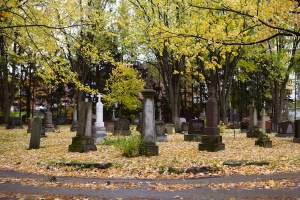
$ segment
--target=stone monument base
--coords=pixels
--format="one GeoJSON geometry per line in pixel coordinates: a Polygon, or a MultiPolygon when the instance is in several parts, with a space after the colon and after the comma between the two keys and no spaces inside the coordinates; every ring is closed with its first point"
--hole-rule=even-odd
{"type": "Polygon", "coordinates": [[[106,137],[106,128],[104,127],[93,127],[93,133],[92,137],[95,138],[96,142],[98,143],[102,142],[105,137],[106,137]]]}
{"type": "Polygon", "coordinates": [[[258,127],[255,127],[254,130],[249,130],[246,134],[248,139],[249,138],[260,138],[258,137],[262,134],[258,127]]]}
{"type": "Polygon", "coordinates": [[[259,140],[255,141],[255,145],[257,145],[261,147],[271,148],[272,146],[272,142],[269,137],[265,134],[261,134],[258,139],[259,140]]]}
{"type": "Polygon", "coordinates": [[[130,136],[131,135],[131,131],[129,130],[114,130],[113,135],[119,135],[126,136],[130,136]]]}
{"type": "Polygon", "coordinates": [[[160,136],[156,135],[156,141],[159,142],[167,142],[168,140],[167,135],[160,136]]]}
{"type": "Polygon", "coordinates": [[[53,132],[54,131],[54,127],[45,127],[45,132],[53,132]]]}
{"type": "Polygon", "coordinates": [[[78,130],[78,121],[73,121],[71,126],[70,131],[74,132],[78,130]]]}
{"type": "Polygon", "coordinates": [[[150,156],[157,156],[159,153],[158,146],[155,144],[144,144],[140,147],[139,152],[141,155],[150,156]]]}
{"type": "Polygon", "coordinates": [[[200,143],[198,149],[201,151],[205,151],[205,150],[210,152],[214,152],[218,151],[223,150],[225,149],[225,145],[226,144],[222,143],[222,136],[218,135],[202,135],[202,143],[200,143]]]}
{"type": "Polygon", "coordinates": [[[94,144],[94,139],[90,137],[82,136],[76,136],[72,138],[72,143],[73,144],[69,145],[69,152],[78,152],[83,153],[81,152],[95,151],[97,150],[96,146],[94,144]]]}
{"type": "Polygon", "coordinates": [[[184,134],[184,141],[189,141],[202,142],[202,134],[184,134]]]}
{"type": "Polygon", "coordinates": [[[300,143],[300,138],[298,138],[294,137],[293,140],[294,143],[300,143]]]}
{"type": "Polygon", "coordinates": [[[294,134],[275,134],[275,137],[294,137],[294,134]]]}

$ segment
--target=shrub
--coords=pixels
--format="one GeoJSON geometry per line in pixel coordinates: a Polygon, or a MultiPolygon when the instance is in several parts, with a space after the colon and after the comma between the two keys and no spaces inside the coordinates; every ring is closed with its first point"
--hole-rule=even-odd
{"type": "Polygon", "coordinates": [[[128,157],[136,157],[140,155],[139,152],[139,150],[142,144],[142,140],[140,135],[131,135],[133,136],[125,137],[119,137],[116,139],[103,139],[105,140],[101,143],[104,145],[113,145],[117,148],[122,151],[122,155],[128,157]]]}

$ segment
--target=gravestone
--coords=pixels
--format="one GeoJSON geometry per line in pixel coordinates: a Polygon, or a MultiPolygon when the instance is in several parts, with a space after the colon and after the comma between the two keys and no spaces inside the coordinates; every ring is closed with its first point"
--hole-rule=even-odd
{"type": "Polygon", "coordinates": [[[22,122],[21,123],[21,118],[17,117],[9,117],[8,122],[6,129],[23,129],[22,122]]]}
{"type": "Polygon", "coordinates": [[[27,133],[31,133],[32,127],[33,118],[28,118],[27,122],[28,124],[27,133]]]}
{"type": "Polygon", "coordinates": [[[71,131],[73,132],[78,130],[78,126],[77,111],[77,107],[75,104],[73,111],[73,119],[72,124],[70,130],[71,131]]]}
{"type": "Polygon", "coordinates": [[[293,142],[296,143],[300,143],[300,120],[295,120],[294,123],[294,135],[293,142]]]}
{"type": "Polygon", "coordinates": [[[154,100],[153,98],[155,94],[155,90],[151,89],[145,89],[141,91],[141,92],[143,96],[143,101],[142,122],[142,130],[141,137],[142,135],[143,144],[141,148],[140,149],[140,154],[150,156],[154,156],[158,155],[158,147],[156,144],[156,140],[155,121],[154,100]]]}
{"type": "Polygon", "coordinates": [[[164,142],[168,141],[168,139],[166,133],[166,129],[164,121],[162,119],[162,115],[161,108],[159,108],[159,119],[156,121],[155,122],[156,137],[156,141],[160,142],[164,142]]]}
{"type": "Polygon", "coordinates": [[[258,138],[261,133],[258,126],[257,111],[253,100],[252,105],[250,108],[250,118],[248,126],[248,132],[246,133],[248,138],[258,138]]]}
{"type": "Polygon", "coordinates": [[[209,98],[207,102],[206,103],[206,124],[204,128],[204,133],[202,136],[202,143],[199,144],[199,150],[202,151],[206,150],[207,151],[214,152],[225,149],[225,145],[222,141],[222,137],[220,134],[220,129],[218,126],[218,106],[217,101],[215,97],[215,90],[213,86],[209,89],[209,98]]]}
{"type": "Polygon", "coordinates": [[[160,142],[164,142],[168,141],[168,139],[166,133],[165,125],[164,121],[160,120],[159,120],[155,122],[156,137],[156,141],[160,142]]]}
{"type": "Polygon", "coordinates": [[[274,137],[292,137],[294,136],[293,127],[293,123],[290,121],[280,121],[282,122],[278,122],[278,133],[274,135],[276,136],[274,137]]]}
{"type": "Polygon", "coordinates": [[[189,122],[182,122],[182,126],[181,124],[182,128],[183,133],[184,132],[188,132],[189,126],[189,122]]]}
{"type": "Polygon", "coordinates": [[[188,134],[185,134],[184,137],[184,141],[194,141],[201,142],[202,135],[204,134],[204,126],[205,128],[204,120],[200,119],[193,119],[189,121],[189,123],[188,134]]]}
{"type": "Polygon", "coordinates": [[[83,152],[87,152],[91,150],[96,151],[97,149],[94,143],[95,142],[93,138],[91,136],[91,128],[92,124],[91,120],[92,114],[92,103],[90,102],[81,102],[79,108],[79,112],[78,129],[75,137],[72,138],[72,143],[69,147],[69,151],[72,152],[78,152],[82,153],[83,152]]]}
{"type": "Polygon", "coordinates": [[[97,143],[99,143],[103,141],[103,140],[106,136],[106,130],[103,119],[103,105],[101,101],[102,94],[98,94],[97,97],[98,97],[98,101],[96,105],[96,122],[94,123],[93,132],[93,136],[95,139],[97,143]]]}
{"type": "Polygon", "coordinates": [[[265,119],[266,117],[265,108],[262,108],[261,115],[262,119],[261,128],[261,135],[257,138],[259,139],[255,141],[255,145],[257,145],[263,147],[271,148],[272,146],[272,142],[268,136],[266,134],[265,119]]]}
{"type": "Polygon", "coordinates": [[[46,132],[45,126],[42,126],[41,131],[41,137],[47,137],[46,132]]]}
{"type": "Polygon", "coordinates": [[[175,129],[174,124],[170,123],[166,123],[165,125],[167,134],[170,135],[175,133],[175,129]]]}
{"type": "Polygon", "coordinates": [[[121,116],[117,119],[118,120],[114,122],[114,130],[113,135],[122,135],[126,136],[131,135],[130,126],[130,122],[129,120],[124,117],[126,116],[121,116]]]}
{"type": "Polygon", "coordinates": [[[114,122],[112,121],[106,121],[108,122],[104,122],[104,125],[107,133],[108,132],[113,133],[114,131],[114,122]]]}
{"type": "Polygon", "coordinates": [[[29,149],[39,149],[40,147],[40,142],[42,126],[42,121],[39,117],[35,117],[33,120],[32,125],[31,135],[30,140],[29,149]]]}
{"type": "Polygon", "coordinates": [[[241,121],[240,124],[240,128],[241,132],[247,132],[248,130],[248,122],[244,121],[241,121]]]}
{"type": "Polygon", "coordinates": [[[54,130],[54,126],[52,120],[52,114],[50,110],[50,108],[48,108],[48,109],[45,113],[45,125],[44,123],[45,128],[45,132],[50,132],[54,130]]]}

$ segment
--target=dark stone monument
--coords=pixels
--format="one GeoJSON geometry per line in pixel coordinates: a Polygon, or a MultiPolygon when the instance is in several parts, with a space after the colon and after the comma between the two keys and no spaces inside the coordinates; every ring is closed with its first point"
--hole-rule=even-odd
{"type": "Polygon", "coordinates": [[[293,142],[296,143],[300,143],[300,120],[295,120],[294,123],[294,135],[293,142]]]}
{"type": "Polygon", "coordinates": [[[54,130],[54,126],[52,120],[52,114],[50,110],[50,108],[48,108],[48,109],[45,113],[45,125],[44,123],[45,128],[45,132],[52,132],[54,130]]]}
{"type": "Polygon", "coordinates": [[[27,133],[31,133],[32,127],[33,118],[28,118],[27,122],[28,124],[27,133]]]}
{"type": "Polygon", "coordinates": [[[22,122],[21,123],[21,118],[17,117],[9,117],[8,122],[6,129],[23,129],[22,122]]]}
{"type": "Polygon", "coordinates": [[[42,126],[41,131],[41,137],[47,137],[46,132],[45,126],[42,126]]]}
{"type": "Polygon", "coordinates": [[[79,114],[78,129],[75,137],[72,138],[72,143],[69,147],[69,151],[72,152],[78,152],[82,153],[83,152],[87,152],[91,150],[96,151],[97,149],[94,143],[95,142],[93,138],[92,139],[91,134],[92,128],[91,130],[92,124],[91,120],[92,114],[92,103],[90,102],[81,102],[79,110],[79,114]]]}
{"type": "Polygon", "coordinates": [[[200,119],[193,119],[189,121],[189,123],[188,134],[185,134],[184,137],[184,141],[194,141],[201,142],[202,135],[204,134],[204,120],[200,119]]]}
{"type": "Polygon", "coordinates": [[[155,90],[151,89],[145,89],[141,91],[141,92],[143,96],[143,101],[142,122],[142,130],[141,134],[143,142],[143,144],[140,149],[140,154],[150,156],[157,156],[159,151],[157,146],[156,143],[156,138],[155,121],[154,100],[153,98],[155,94],[155,90]]]}
{"type": "Polygon", "coordinates": [[[29,149],[39,149],[40,147],[40,142],[42,126],[42,121],[39,117],[35,117],[33,120],[32,125],[31,135],[30,140],[29,149]]]}
{"type": "Polygon", "coordinates": [[[209,98],[207,102],[206,103],[206,125],[204,128],[204,135],[202,135],[202,143],[199,144],[199,150],[202,151],[206,150],[207,151],[214,152],[225,149],[225,145],[222,141],[222,137],[220,134],[220,129],[218,126],[218,108],[217,101],[215,98],[215,90],[212,86],[209,90],[209,98]]]}
{"type": "Polygon", "coordinates": [[[241,132],[245,133],[246,132],[248,131],[248,122],[244,121],[241,121],[240,124],[240,128],[241,132]]]}
{"type": "Polygon", "coordinates": [[[282,122],[278,122],[278,134],[275,134],[276,137],[292,137],[294,136],[293,131],[293,123],[290,121],[280,121],[282,122]]]}
{"type": "Polygon", "coordinates": [[[121,116],[117,119],[118,120],[114,122],[114,130],[113,135],[122,135],[126,136],[131,135],[130,126],[130,122],[129,120],[124,117],[126,116],[121,116]]]}

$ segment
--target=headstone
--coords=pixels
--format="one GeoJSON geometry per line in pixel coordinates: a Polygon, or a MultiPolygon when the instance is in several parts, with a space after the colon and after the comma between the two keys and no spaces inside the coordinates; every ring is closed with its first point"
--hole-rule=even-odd
{"type": "Polygon", "coordinates": [[[220,129],[218,126],[218,108],[217,101],[215,97],[215,90],[213,86],[209,89],[209,98],[207,102],[206,103],[206,125],[204,128],[204,135],[202,135],[202,143],[199,144],[199,150],[202,151],[206,150],[207,151],[214,152],[225,149],[225,145],[222,141],[222,137],[220,134],[220,129]]]}
{"type": "Polygon", "coordinates": [[[182,126],[181,124],[182,128],[183,133],[184,132],[188,132],[189,126],[189,122],[182,122],[182,126]]]}
{"type": "Polygon", "coordinates": [[[266,134],[265,119],[266,117],[265,108],[262,108],[261,115],[262,119],[261,128],[261,134],[258,139],[259,140],[255,141],[255,145],[257,145],[263,147],[271,148],[272,146],[272,142],[268,136],[266,134]]]}
{"type": "Polygon", "coordinates": [[[252,105],[250,108],[250,120],[249,120],[247,136],[249,138],[258,138],[261,133],[258,126],[257,111],[253,100],[252,105]]]}
{"type": "Polygon", "coordinates": [[[96,151],[97,149],[94,143],[95,142],[93,138],[91,136],[91,129],[92,121],[91,123],[92,111],[92,103],[90,102],[81,102],[79,108],[79,112],[78,129],[75,137],[72,138],[72,143],[69,147],[69,151],[72,152],[87,152],[91,150],[96,151]]]}
{"type": "Polygon", "coordinates": [[[293,127],[293,123],[290,121],[282,121],[278,123],[278,134],[275,134],[276,137],[292,137],[294,136],[293,127]]]}
{"type": "Polygon", "coordinates": [[[50,132],[54,130],[54,126],[52,120],[52,114],[49,108],[48,109],[45,113],[45,125],[44,123],[45,128],[45,132],[50,132]]]}
{"type": "Polygon", "coordinates": [[[241,121],[240,124],[240,128],[241,132],[247,132],[248,130],[248,122],[244,121],[241,121]]]}
{"type": "Polygon", "coordinates": [[[159,120],[155,122],[156,137],[156,141],[160,142],[164,142],[168,141],[167,135],[166,134],[166,130],[164,121],[160,120],[159,120]]]}
{"type": "Polygon", "coordinates": [[[168,123],[165,124],[167,134],[170,135],[175,133],[175,129],[174,124],[168,123]]]}
{"type": "Polygon", "coordinates": [[[265,121],[266,134],[267,133],[271,133],[272,127],[271,128],[272,122],[269,120],[265,121]]]}
{"type": "Polygon", "coordinates": [[[27,133],[31,133],[32,127],[33,118],[28,118],[27,122],[28,124],[27,133]]]}
{"type": "Polygon", "coordinates": [[[168,141],[168,139],[166,133],[166,128],[165,123],[162,119],[162,112],[160,107],[158,108],[159,114],[159,119],[156,121],[155,122],[156,139],[156,141],[160,142],[164,142],[168,141]]]}
{"type": "Polygon", "coordinates": [[[204,126],[205,128],[204,120],[202,119],[193,119],[189,121],[189,123],[188,134],[185,134],[184,137],[184,141],[194,141],[201,142],[202,134],[204,134],[204,126]]]}
{"type": "Polygon", "coordinates": [[[23,129],[22,123],[21,122],[21,118],[17,117],[9,117],[8,122],[6,129],[23,129]]]}
{"type": "Polygon", "coordinates": [[[296,143],[300,143],[300,120],[295,120],[294,123],[294,135],[293,142],[296,143]]]}
{"type": "Polygon", "coordinates": [[[70,131],[74,131],[73,132],[78,130],[78,126],[77,111],[77,107],[75,104],[73,111],[73,119],[72,124],[70,130],[70,131]]]}
{"type": "Polygon", "coordinates": [[[98,94],[97,97],[98,97],[98,101],[96,105],[96,121],[94,125],[93,134],[94,137],[97,143],[99,143],[103,141],[103,140],[106,136],[106,129],[104,125],[103,116],[103,105],[101,101],[102,94],[98,94]]]}
{"type": "Polygon", "coordinates": [[[113,133],[114,131],[114,122],[112,121],[107,121],[109,122],[104,122],[104,125],[107,133],[108,132],[113,133]]]}
{"type": "Polygon", "coordinates": [[[45,126],[42,126],[41,131],[41,137],[47,137],[46,132],[45,126]]]}
{"type": "Polygon", "coordinates": [[[131,135],[130,126],[130,122],[129,120],[124,117],[126,116],[121,116],[117,119],[118,120],[114,122],[114,130],[113,135],[131,135]]]}
{"type": "Polygon", "coordinates": [[[30,140],[29,149],[39,149],[40,147],[41,130],[42,128],[42,121],[39,117],[35,117],[33,120],[32,125],[31,135],[30,140]]]}
{"type": "Polygon", "coordinates": [[[141,137],[142,135],[143,144],[139,152],[143,155],[154,156],[158,155],[158,147],[156,144],[156,140],[155,121],[154,100],[153,98],[155,94],[155,90],[151,89],[145,89],[141,91],[141,92],[143,96],[143,101],[142,122],[142,130],[141,137]]]}

